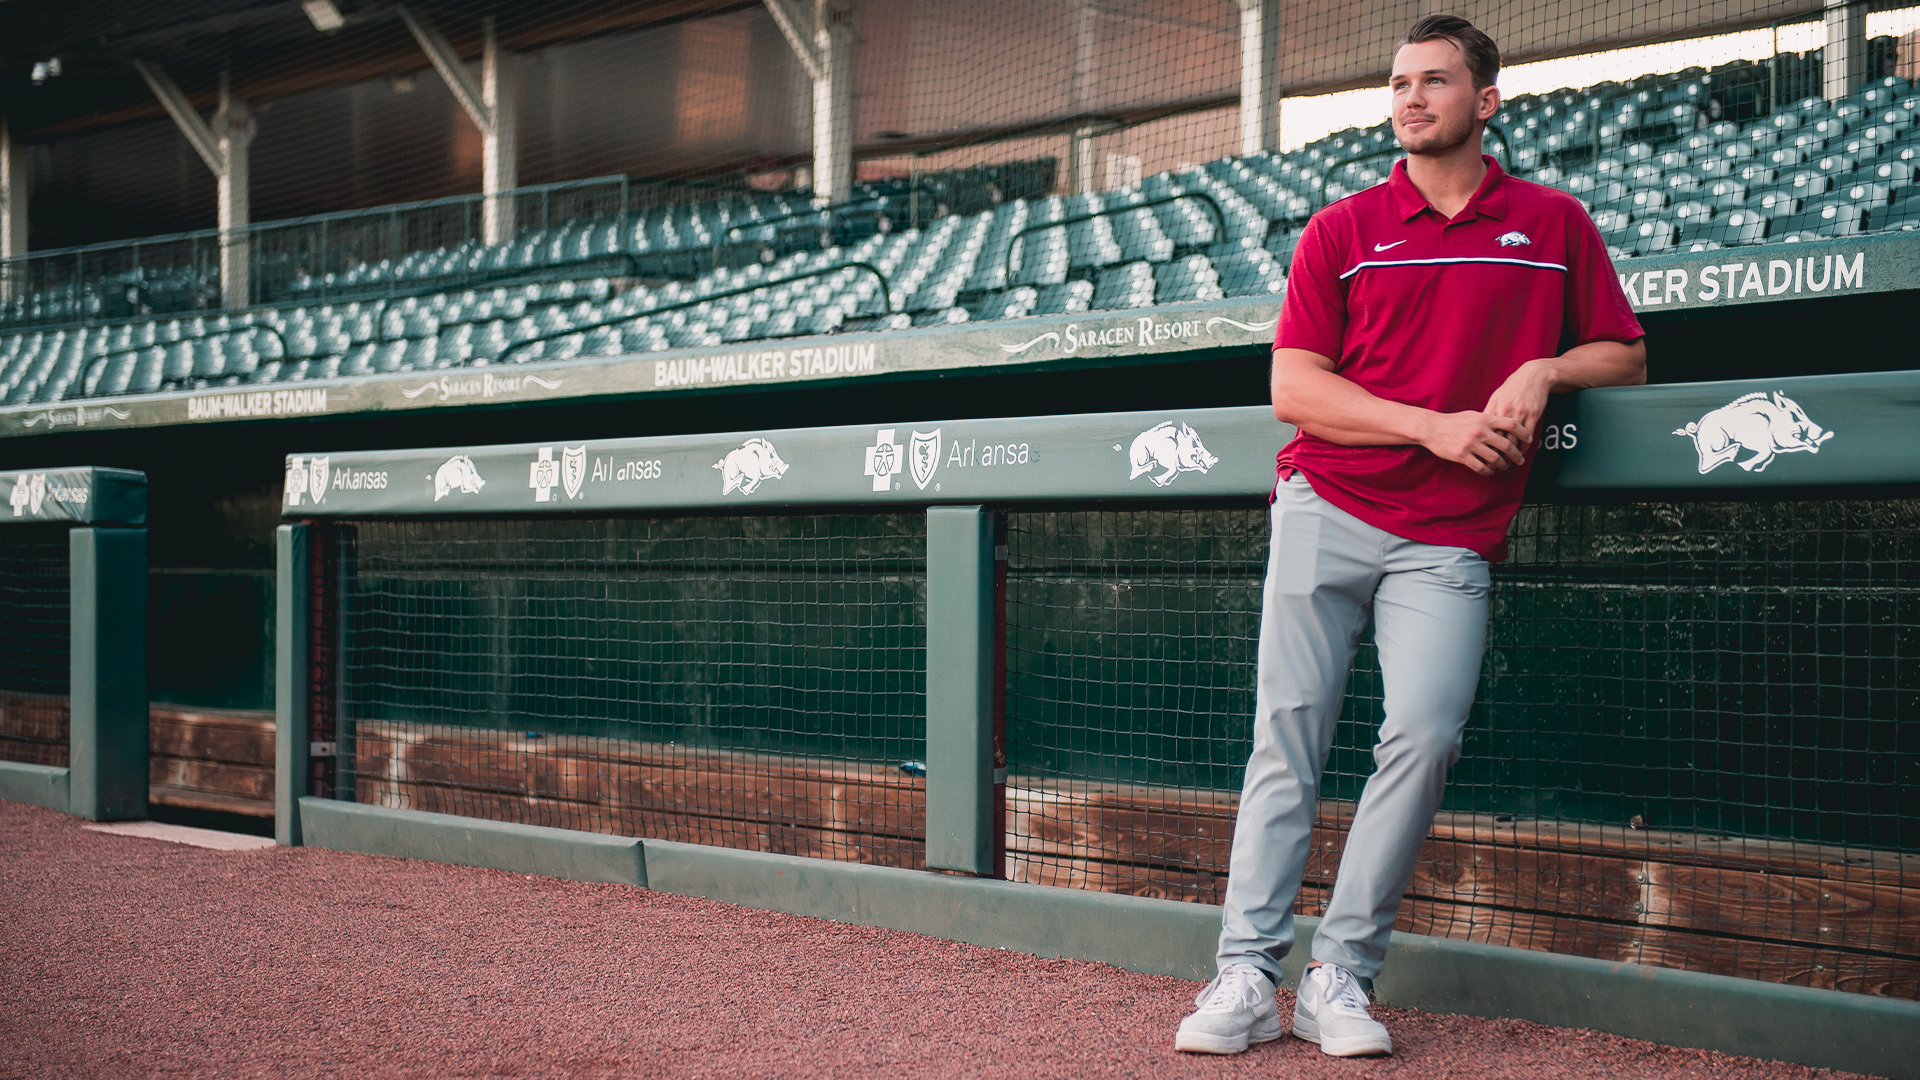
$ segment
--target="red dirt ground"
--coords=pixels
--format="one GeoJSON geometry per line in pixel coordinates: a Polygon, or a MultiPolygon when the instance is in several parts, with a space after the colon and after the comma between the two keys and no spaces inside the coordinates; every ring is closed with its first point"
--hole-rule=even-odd
{"type": "Polygon", "coordinates": [[[1651,1044],[1590,1031],[1381,1008],[1400,1053],[1386,1060],[1334,1060],[1290,1036],[1231,1059],[1174,1054],[1171,1034],[1199,988],[1195,983],[628,888],[309,849],[227,852],[83,831],[77,818],[0,801],[0,1077],[492,1077],[496,1076],[879,1077],[1011,1076],[1276,1077],[1748,1078],[1774,1080],[1851,1075],[1651,1044]]]}

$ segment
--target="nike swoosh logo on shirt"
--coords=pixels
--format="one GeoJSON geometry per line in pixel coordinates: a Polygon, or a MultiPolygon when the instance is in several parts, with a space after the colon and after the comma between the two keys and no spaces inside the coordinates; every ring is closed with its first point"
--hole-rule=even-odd
{"type": "Polygon", "coordinates": [[[1375,244],[1374,249],[1375,253],[1383,252],[1408,241],[1403,240],[1388,244],[1375,244]]]}

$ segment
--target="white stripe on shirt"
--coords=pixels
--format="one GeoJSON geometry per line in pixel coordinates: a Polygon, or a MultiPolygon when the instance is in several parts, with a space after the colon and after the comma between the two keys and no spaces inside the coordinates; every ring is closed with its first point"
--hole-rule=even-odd
{"type": "Polygon", "coordinates": [[[1363,261],[1339,276],[1339,280],[1344,280],[1367,268],[1453,264],[1496,264],[1517,265],[1564,272],[1568,272],[1568,267],[1562,264],[1510,258],[1488,257],[1451,257],[1422,259],[1363,261]]]}

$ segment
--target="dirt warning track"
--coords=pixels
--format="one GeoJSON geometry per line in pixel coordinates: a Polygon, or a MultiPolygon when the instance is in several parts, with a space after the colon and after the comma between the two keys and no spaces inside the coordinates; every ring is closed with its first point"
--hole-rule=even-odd
{"type": "Polygon", "coordinates": [[[962,1077],[1226,1077],[1801,1078],[1851,1076],[1533,1024],[1380,1009],[1401,1053],[1389,1060],[1337,1061],[1290,1037],[1229,1059],[1182,1056],[1170,1050],[1173,1028],[1190,1007],[1197,983],[627,888],[308,849],[220,851],[83,830],[77,818],[0,801],[0,1077],[527,1077],[962,1077]]]}

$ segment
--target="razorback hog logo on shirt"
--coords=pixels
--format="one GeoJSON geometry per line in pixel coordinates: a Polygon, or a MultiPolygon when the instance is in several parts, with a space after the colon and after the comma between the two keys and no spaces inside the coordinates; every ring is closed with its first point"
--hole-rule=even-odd
{"type": "Polygon", "coordinates": [[[1531,246],[1531,239],[1522,232],[1515,230],[1504,234],[1497,238],[1498,244],[1503,247],[1531,246]]]}

